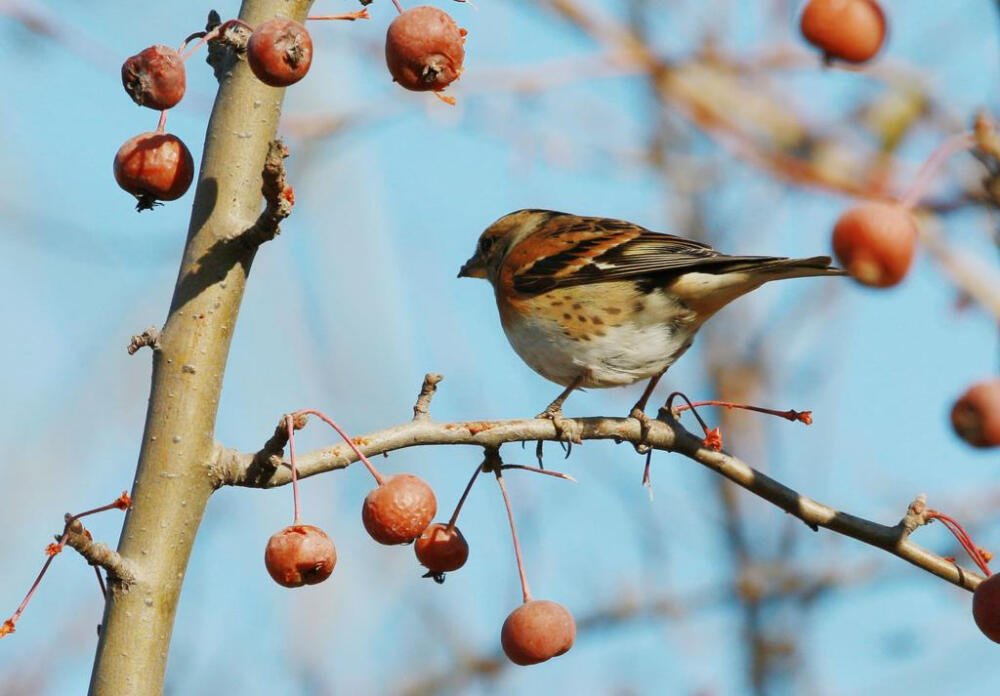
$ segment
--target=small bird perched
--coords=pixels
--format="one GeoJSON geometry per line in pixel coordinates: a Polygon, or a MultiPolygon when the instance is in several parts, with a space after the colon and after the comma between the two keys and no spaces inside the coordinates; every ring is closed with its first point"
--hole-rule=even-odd
{"type": "Polygon", "coordinates": [[[493,286],[502,326],[514,350],[534,371],[566,388],[541,415],[560,423],[562,402],[577,388],[625,386],[646,378],[651,380],[630,415],[647,424],[644,408],[660,377],[690,346],[699,327],[723,306],[769,281],[801,277],[843,275],[826,256],[798,259],[755,256],[727,256],[702,243],[652,231],[625,221],[568,214],[545,210],[527,209],[510,213],[490,225],[481,235],[474,255],[462,266],[458,277],[486,278],[493,286]]]}

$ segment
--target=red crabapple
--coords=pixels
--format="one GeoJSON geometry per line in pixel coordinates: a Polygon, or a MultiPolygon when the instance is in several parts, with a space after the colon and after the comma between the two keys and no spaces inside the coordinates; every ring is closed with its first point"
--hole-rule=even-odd
{"type": "Polygon", "coordinates": [[[906,274],[914,256],[917,236],[916,224],[908,209],[899,204],[876,202],[866,202],[851,208],[837,220],[833,233],[832,242],[835,255],[851,276],[863,284],[875,287],[888,287],[899,283],[906,274]]]}
{"type": "Polygon", "coordinates": [[[511,661],[519,665],[527,665],[538,664],[568,651],[574,643],[576,630],[575,622],[569,611],[556,602],[545,600],[532,600],[526,602],[512,612],[504,622],[501,633],[501,642],[504,652],[511,661]]]}
{"type": "Polygon", "coordinates": [[[886,22],[884,14],[875,0],[810,0],[803,11],[800,22],[802,34],[811,43],[822,50],[827,58],[834,58],[853,63],[862,63],[871,59],[880,49],[886,33],[886,22]]]}
{"type": "Polygon", "coordinates": [[[194,164],[190,151],[179,138],[171,134],[156,132],[146,132],[133,137],[123,144],[114,157],[114,176],[120,187],[138,198],[137,210],[151,209],[157,202],[174,200],[182,196],[190,186],[194,175],[194,164]]]}
{"type": "Polygon", "coordinates": [[[122,82],[126,91],[136,104],[158,110],[168,109],[176,105],[184,96],[186,85],[185,67],[180,55],[172,48],[161,45],[153,45],[126,60],[121,69],[122,82]]]}
{"type": "Polygon", "coordinates": [[[1000,377],[975,384],[956,401],[951,412],[951,421],[956,434],[972,446],[980,448],[1000,447],[1000,377]]]}
{"type": "Polygon", "coordinates": [[[436,575],[456,570],[462,567],[468,558],[469,550],[468,544],[458,528],[442,523],[436,523],[427,527],[415,541],[415,553],[417,558],[431,573],[436,575]]]}
{"type": "Polygon", "coordinates": [[[310,35],[303,25],[290,19],[274,18],[263,23],[254,30],[247,44],[247,57],[250,68],[259,80],[270,86],[285,87],[295,83],[302,79],[310,68],[313,52],[313,45],[310,35]]]}
{"type": "Polygon", "coordinates": [[[328,535],[314,525],[294,524],[281,530],[270,537],[265,552],[265,565],[272,578],[279,584],[286,587],[298,587],[308,584],[316,584],[327,579],[333,571],[337,560],[336,550],[328,535]]]}
{"type": "Polygon", "coordinates": [[[387,66],[394,80],[406,89],[417,91],[441,91],[461,75],[464,56],[464,32],[447,13],[433,6],[417,6],[402,13],[393,20],[387,31],[385,49],[387,66]]]}
{"type": "Polygon", "coordinates": [[[370,535],[379,543],[389,545],[407,543],[414,540],[427,528],[436,513],[436,499],[430,486],[420,478],[410,474],[397,474],[387,478],[367,495],[364,501],[362,513],[363,524],[370,535]]]}

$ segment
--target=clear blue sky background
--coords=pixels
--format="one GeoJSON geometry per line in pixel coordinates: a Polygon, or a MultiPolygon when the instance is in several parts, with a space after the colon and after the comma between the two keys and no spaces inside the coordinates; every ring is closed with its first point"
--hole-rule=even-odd
{"type": "MultiPolygon", "coordinates": [[[[476,71],[595,53],[593,43],[530,4],[484,2],[446,7],[468,31],[466,75],[455,90],[458,108],[394,88],[384,70],[380,44],[393,7],[378,0],[371,22],[311,26],[318,53],[308,78],[288,93],[286,115],[356,112],[362,119],[344,136],[305,144],[291,138],[295,212],[255,261],[231,356],[218,422],[219,441],[248,451],[261,446],[282,413],[300,407],[321,407],[356,435],[405,420],[424,371],[446,373],[433,410],[440,420],[525,416],[539,411],[557,391],[516,359],[500,330],[488,284],[454,278],[483,227],[511,209],[543,207],[624,218],[667,230],[684,196],[666,197],[661,179],[619,156],[644,148],[650,104],[640,78],[587,80],[533,97],[484,96],[476,71]]],[[[116,75],[121,60],[153,42],[173,44],[203,25],[208,5],[185,0],[144,6],[52,0],[30,5],[72,34],[55,44],[0,16],[2,190],[0,194],[0,429],[6,485],[0,488],[0,599],[12,612],[31,580],[63,513],[105,503],[131,484],[148,391],[149,354],[126,355],[128,336],[164,319],[184,239],[192,195],[139,216],[111,176],[111,157],[126,138],[155,126],[156,115],[129,102],[116,75]]],[[[291,520],[291,491],[223,490],[211,500],[188,573],[174,635],[168,681],[174,694],[393,693],[409,681],[448,668],[458,654],[489,654],[497,648],[500,623],[520,598],[501,498],[488,479],[475,488],[460,524],[473,547],[469,564],[441,587],[421,578],[410,549],[377,547],[362,531],[358,509],[371,481],[360,468],[308,480],[303,486],[305,518],[329,531],[341,554],[335,575],[321,586],[291,592],[273,584],[260,562],[266,538],[291,520]]],[[[950,435],[947,406],[970,382],[996,373],[996,324],[978,311],[955,312],[955,292],[923,255],[911,277],[894,292],[874,293],[832,280],[826,311],[789,326],[776,339],[789,357],[766,400],[778,406],[814,409],[812,428],[781,423],[767,430],[770,470],[786,483],[838,508],[893,523],[918,491],[947,512],[984,521],[975,531],[983,546],[1000,551],[998,455],[970,452],[950,435]]],[[[571,653],[541,667],[505,670],[493,684],[473,682],[463,693],[737,694],[746,687],[737,609],[724,598],[701,609],[695,599],[731,577],[710,475],[678,457],[656,455],[654,500],[638,485],[642,460],[624,446],[590,442],[563,465],[580,483],[510,475],[533,590],[581,615],[628,597],[672,597],[693,608],[678,619],[632,622],[582,635],[571,653]]],[[[860,544],[800,526],[796,564],[804,568],[863,568],[875,574],[820,601],[797,628],[803,662],[796,693],[978,692],[1000,679],[1000,653],[972,625],[968,595],[860,544]]],[[[1000,78],[996,8],[984,0],[936,1],[885,2],[893,22],[886,55],[922,70],[932,91],[964,123],[979,106],[996,106],[1000,78]]],[[[80,694],[87,684],[101,608],[92,571],[70,554],[60,557],[12,636],[0,643],[0,686],[28,681],[27,693],[80,694]]],[[[733,253],[826,254],[829,228],[847,200],[788,188],[700,143],[700,152],[722,166],[727,182],[711,192],[706,223],[733,253]]],[[[792,2],[657,2],[650,32],[667,55],[683,55],[711,22],[727,51],[761,49],[765,10],[784,7],[786,40],[796,42],[792,2]]],[[[835,122],[876,86],[855,73],[779,73],[812,122],[835,122]]],[[[394,453],[385,469],[416,472],[433,484],[446,517],[480,456],[476,450],[436,448],[394,453]]],[[[214,88],[210,72],[198,58],[189,67],[188,95],[167,124],[199,155],[214,88]]],[[[813,285],[801,280],[742,301],[717,318],[719,335],[739,343],[739,328],[767,319],[813,285]]],[[[946,220],[948,237],[995,264],[987,215],[963,212],[946,220]]],[[[568,414],[624,414],[639,390],[635,388],[574,395],[568,414]]],[[[741,493],[744,509],[765,548],[787,522],[781,511],[741,493]]],[[[670,386],[704,394],[697,346],[670,374],[670,386]]],[[[917,132],[901,151],[912,171],[936,143],[917,132]]],[[[115,542],[121,515],[109,513],[88,523],[97,538],[115,542]]],[[[918,532],[921,541],[942,553],[953,548],[938,525],[918,532]]],[[[335,442],[316,422],[300,436],[303,450],[335,442]]],[[[316,2],[317,12],[345,11],[354,5],[316,2]]],[[[508,449],[510,461],[530,463],[530,450],[508,449]]],[[[226,17],[238,10],[233,2],[214,6],[226,17]]],[[[778,610],[766,620],[779,624],[791,617],[778,610]]]]}

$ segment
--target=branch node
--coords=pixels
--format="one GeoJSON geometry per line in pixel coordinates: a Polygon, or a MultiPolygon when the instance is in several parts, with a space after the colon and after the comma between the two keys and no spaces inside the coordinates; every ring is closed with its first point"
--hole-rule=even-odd
{"type": "Polygon", "coordinates": [[[99,566],[107,571],[110,584],[117,590],[126,590],[135,580],[135,573],[130,563],[104,543],[95,543],[90,533],[79,520],[68,514],[66,514],[67,525],[65,529],[66,545],[71,547],[75,550],[92,566],[99,566]]]}
{"type": "Polygon", "coordinates": [[[241,235],[241,239],[249,246],[253,248],[273,239],[280,233],[280,223],[291,214],[294,203],[294,192],[292,187],[286,183],[286,172],[283,160],[289,156],[289,150],[280,139],[274,139],[269,144],[262,171],[262,185],[261,192],[265,201],[265,208],[261,213],[256,222],[241,235]]]}
{"type": "Polygon", "coordinates": [[[422,386],[415,404],[413,407],[413,421],[424,421],[430,419],[429,406],[437,390],[437,386],[443,379],[443,375],[434,373],[427,373],[424,378],[422,386]]]}
{"type": "Polygon", "coordinates": [[[927,516],[926,494],[921,493],[910,503],[904,516],[899,523],[903,538],[909,536],[913,531],[919,527],[929,523],[927,516]]]}
{"type": "Polygon", "coordinates": [[[160,334],[159,330],[154,326],[150,326],[141,333],[132,336],[129,344],[127,348],[128,355],[134,355],[141,347],[148,346],[155,351],[159,349],[158,341],[160,334]]]}

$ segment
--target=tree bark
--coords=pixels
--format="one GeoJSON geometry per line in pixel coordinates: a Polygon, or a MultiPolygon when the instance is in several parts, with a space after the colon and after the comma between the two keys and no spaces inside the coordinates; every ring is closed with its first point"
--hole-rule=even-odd
{"type": "MultiPolygon", "coordinates": [[[[106,605],[89,693],[93,696],[149,696],[161,694],[175,612],[190,552],[213,486],[207,473],[216,455],[214,432],[218,403],[231,340],[255,248],[239,239],[241,234],[255,223],[261,208],[261,171],[269,144],[276,132],[285,90],[268,87],[254,77],[243,59],[230,50],[219,70],[220,86],[208,128],[186,245],[169,314],[154,351],[152,383],[144,434],[132,494],[133,504],[125,520],[117,551],[136,571],[132,584],[112,583],[106,605]]],[[[244,0],[239,17],[252,26],[279,14],[303,22],[312,0],[244,0]]]]}

